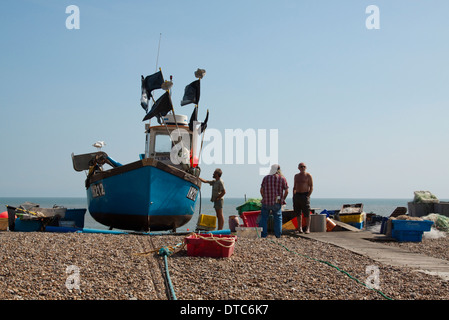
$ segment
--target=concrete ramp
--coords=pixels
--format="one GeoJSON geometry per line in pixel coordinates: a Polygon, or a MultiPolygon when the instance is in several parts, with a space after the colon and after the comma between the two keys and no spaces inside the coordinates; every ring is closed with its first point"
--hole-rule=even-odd
{"type": "Polygon", "coordinates": [[[437,275],[448,282],[449,279],[449,261],[439,259],[408,251],[397,247],[384,245],[379,241],[369,241],[372,240],[386,240],[385,236],[380,234],[375,234],[369,231],[361,231],[357,232],[347,231],[337,231],[335,232],[319,232],[307,234],[300,234],[301,237],[312,239],[332,244],[337,246],[368,257],[374,260],[384,264],[400,267],[409,267],[428,274],[437,275]]]}

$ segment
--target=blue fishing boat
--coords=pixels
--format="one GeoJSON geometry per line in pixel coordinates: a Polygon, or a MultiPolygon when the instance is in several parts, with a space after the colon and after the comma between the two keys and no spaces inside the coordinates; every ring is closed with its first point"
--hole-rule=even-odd
{"type": "MultiPolygon", "coordinates": [[[[182,106],[191,103],[195,105],[189,123],[186,116],[175,114],[171,99],[170,89],[172,85],[171,81],[164,81],[161,71],[142,79],[142,92],[141,105],[147,113],[142,121],[150,120],[145,125],[145,153],[140,154],[137,161],[123,165],[113,159],[106,153],[100,150],[96,152],[77,155],[72,154],[72,161],[75,171],[87,171],[85,185],[89,212],[96,221],[111,228],[140,231],[152,231],[175,230],[189,222],[194,213],[201,186],[196,150],[198,138],[206,130],[208,115],[203,123],[197,121],[199,94],[199,81],[206,74],[204,70],[198,69],[195,73],[197,80],[186,86],[182,106]],[[154,101],[152,90],[162,89],[166,92],[152,104],[152,108],[148,112],[148,101],[154,101]],[[157,118],[158,124],[151,125],[152,117],[157,118]],[[104,169],[104,165],[110,165],[110,169],[104,169]]],[[[96,145],[99,149],[105,144],[96,145]]]]}

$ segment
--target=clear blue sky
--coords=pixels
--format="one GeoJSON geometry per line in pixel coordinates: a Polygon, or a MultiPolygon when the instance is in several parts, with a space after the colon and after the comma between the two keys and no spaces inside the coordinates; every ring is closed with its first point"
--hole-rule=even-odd
{"type": "MultiPolygon", "coordinates": [[[[165,77],[174,76],[173,100],[177,113],[191,114],[192,105],[181,107],[179,103],[186,85],[195,79],[193,73],[199,66],[208,72],[203,80],[199,114],[201,120],[210,109],[209,127],[224,133],[224,129],[277,129],[279,134],[278,161],[291,186],[300,161],[306,162],[315,182],[314,197],[333,197],[412,198],[414,190],[429,190],[441,199],[449,197],[449,89],[449,2],[445,0],[413,1],[348,0],[344,1],[232,1],[100,1],[22,0],[0,2],[0,120],[0,196],[85,196],[84,174],[73,170],[70,155],[96,151],[91,145],[98,140],[106,141],[105,151],[116,160],[125,163],[135,161],[144,150],[144,112],[140,105],[140,76],[155,72],[159,36],[162,32],[159,62],[165,77]],[[67,30],[65,8],[73,4],[80,8],[80,30],[67,30]],[[367,30],[365,20],[370,16],[364,11],[371,4],[380,9],[380,29],[367,30]]],[[[202,166],[202,177],[209,178],[216,167],[221,167],[229,197],[258,196],[261,179],[259,165],[212,164],[202,166]]],[[[203,196],[210,194],[210,186],[204,186],[203,196]]]]}

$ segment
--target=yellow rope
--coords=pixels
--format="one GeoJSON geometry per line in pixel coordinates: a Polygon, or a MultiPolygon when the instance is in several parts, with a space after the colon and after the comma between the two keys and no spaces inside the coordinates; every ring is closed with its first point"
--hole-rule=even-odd
{"type": "Polygon", "coordinates": [[[44,217],[44,215],[43,214],[39,212],[35,212],[28,210],[20,208],[16,208],[14,209],[25,213],[26,213],[39,217],[44,217]]]}

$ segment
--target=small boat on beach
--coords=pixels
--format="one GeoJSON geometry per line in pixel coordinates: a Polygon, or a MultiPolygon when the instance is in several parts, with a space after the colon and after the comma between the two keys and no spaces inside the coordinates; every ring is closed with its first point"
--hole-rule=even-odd
{"type": "Polygon", "coordinates": [[[55,205],[51,208],[43,208],[38,204],[30,202],[26,202],[16,207],[11,206],[7,205],[8,212],[13,218],[13,214],[17,215],[21,215],[34,217],[39,218],[64,218],[67,210],[67,208],[60,206],[55,205]]]}
{"type": "Polygon", "coordinates": [[[196,155],[198,137],[204,132],[207,125],[208,113],[204,122],[197,122],[200,82],[206,71],[199,69],[194,74],[199,79],[186,86],[181,107],[192,102],[195,106],[189,122],[187,116],[175,114],[171,99],[172,78],[168,81],[164,81],[161,70],[142,79],[142,94],[141,105],[147,113],[142,121],[149,120],[145,125],[145,153],[139,155],[139,160],[123,165],[102,151],[77,155],[72,154],[73,167],[77,171],[86,171],[87,175],[85,185],[89,212],[96,221],[111,228],[139,231],[154,231],[175,230],[189,222],[194,212],[201,186],[198,158],[201,151],[196,155]],[[152,95],[157,88],[165,91],[155,102],[152,95]],[[158,123],[151,126],[151,118],[156,118],[158,123]],[[152,107],[148,112],[148,101],[153,101],[152,107]],[[112,168],[106,169],[102,167],[107,164],[112,168]]]}
{"type": "Polygon", "coordinates": [[[67,208],[55,205],[53,208],[43,208],[39,205],[34,203],[26,202],[21,205],[16,207],[7,205],[8,219],[8,226],[10,231],[15,231],[16,219],[18,216],[20,221],[38,222],[39,228],[37,229],[41,229],[41,222],[50,223],[54,221],[58,221],[65,218],[67,210],[67,208]]]}

